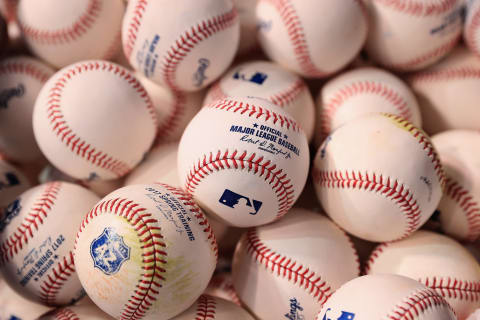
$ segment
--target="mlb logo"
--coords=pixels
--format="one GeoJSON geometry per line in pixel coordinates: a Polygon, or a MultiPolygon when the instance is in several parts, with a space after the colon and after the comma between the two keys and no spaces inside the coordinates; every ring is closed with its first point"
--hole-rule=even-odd
{"type": "Polygon", "coordinates": [[[228,189],[225,189],[219,200],[220,203],[226,206],[239,211],[248,211],[248,213],[252,215],[256,215],[262,206],[262,202],[254,199],[251,200],[247,197],[234,192],[228,189]]]}
{"type": "Polygon", "coordinates": [[[94,263],[94,267],[99,269],[107,275],[112,275],[118,272],[122,264],[126,261],[130,259],[130,248],[124,243],[123,238],[116,233],[114,229],[109,227],[110,228],[105,228],[101,235],[92,242],[90,248],[90,253],[94,263]]]}
{"type": "Polygon", "coordinates": [[[341,310],[341,314],[338,316],[330,316],[326,315],[332,310],[329,308],[328,308],[322,320],[354,320],[355,318],[355,314],[350,312],[342,311],[341,310]]]}

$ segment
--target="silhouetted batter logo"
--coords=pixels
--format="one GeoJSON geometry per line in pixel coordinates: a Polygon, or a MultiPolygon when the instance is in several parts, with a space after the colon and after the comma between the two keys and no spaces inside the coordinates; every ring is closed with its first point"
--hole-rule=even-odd
{"type": "Polygon", "coordinates": [[[108,275],[112,275],[118,272],[122,264],[126,261],[130,259],[130,249],[124,242],[122,237],[117,234],[113,228],[105,228],[102,234],[91,243],[90,249],[90,253],[94,262],[94,267],[98,268],[108,275]]]}
{"type": "Polygon", "coordinates": [[[220,203],[231,208],[235,209],[240,212],[249,211],[249,214],[256,215],[262,206],[262,202],[257,200],[251,200],[247,197],[243,196],[226,188],[219,200],[220,203]]]}
{"type": "Polygon", "coordinates": [[[355,318],[355,314],[353,313],[348,312],[344,311],[341,311],[341,314],[338,316],[328,316],[329,311],[332,309],[328,308],[322,320],[354,320],[355,318]]]}
{"type": "Polygon", "coordinates": [[[247,76],[239,70],[240,71],[236,71],[233,76],[233,79],[237,80],[241,80],[251,82],[260,85],[262,85],[264,82],[268,77],[268,75],[260,72],[256,72],[252,75],[249,77],[247,76]]]}

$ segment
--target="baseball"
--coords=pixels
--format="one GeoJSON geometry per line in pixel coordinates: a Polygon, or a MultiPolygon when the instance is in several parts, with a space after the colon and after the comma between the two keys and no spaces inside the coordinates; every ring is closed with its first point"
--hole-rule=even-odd
{"type": "Polygon", "coordinates": [[[10,164],[4,160],[0,159],[0,219],[2,218],[4,210],[7,208],[10,203],[14,201],[16,197],[25,191],[30,188],[30,183],[25,175],[17,168],[10,164]]]}
{"type": "Polygon", "coordinates": [[[95,194],[77,185],[61,182],[53,182],[37,186],[23,193],[10,205],[4,216],[0,221],[0,272],[8,284],[19,294],[31,300],[47,305],[66,305],[83,297],[84,292],[76,273],[73,258],[73,249],[76,232],[85,214],[99,199],[95,194]]]}
{"type": "Polygon", "coordinates": [[[399,242],[381,244],[372,253],[366,269],[367,274],[391,273],[409,277],[436,291],[438,295],[443,296],[455,312],[459,320],[463,320],[476,309],[480,307],[480,266],[473,256],[460,244],[445,236],[431,232],[422,230],[417,232],[410,237],[399,242]]]}
{"type": "Polygon", "coordinates": [[[423,225],[433,213],[440,200],[445,179],[441,163],[429,138],[423,132],[401,117],[388,114],[371,114],[352,120],[330,134],[318,150],[314,160],[313,179],[318,198],[328,215],[342,228],[359,238],[375,242],[396,240],[407,237],[423,225]]]}
{"type": "Polygon", "coordinates": [[[324,1],[308,0],[297,1],[289,0],[258,0],[257,10],[258,38],[260,44],[266,54],[270,59],[291,70],[305,77],[314,78],[325,77],[341,69],[354,59],[364,44],[367,36],[367,15],[363,2],[356,0],[328,0],[324,1]]]}
{"type": "Polygon", "coordinates": [[[47,0],[40,2],[33,0],[20,0],[18,6],[18,21],[22,32],[23,38],[32,52],[39,57],[55,67],[60,68],[82,60],[95,59],[106,59],[113,58],[121,48],[120,33],[125,4],[120,0],[75,0],[65,1],[47,0]]]}
{"type": "Polygon", "coordinates": [[[178,189],[165,185],[154,184],[128,186],[115,191],[97,203],[85,217],[78,232],[75,247],[75,258],[78,275],[83,286],[89,297],[105,312],[118,319],[170,319],[188,308],[204,291],[215,269],[217,250],[215,238],[205,216],[189,195],[178,189]]]}
{"type": "Polygon", "coordinates": [[[253,314],[259,319],[265,320],[276,319],[313,319],[336,289],[346,282],[359,276],[360,270],[356,252],[347,235],[326,217],[305,209],[292,209],[290,213],[283,219],[275,223],[249,230],[242,237],[237,246],[233,259],[232,272],[234,287],[240,299],[253,314]]]}
{"type": "Polygon", "coordinates": [[[231,0],[180,0],[173,2],[165,0],[148,1],[144,0],[131,0],[128,4],[123,23],[122,35],[123,49],[132,66],[150,80],[173,89],[184,91],[194,91],[204,88],[221,75],[230,65],[237,51],[240,34],[240,26],[237,12],[231,0]]]}
{"type": "Polygon", "coordinates": [[[102,311],[87,297],[85,297],[78,303],[74,305],[57,309],[47,313],[37,319],[38,320],[114,320],[114,319],[102,311]]]}
{"type": "Polygon", "coordinates": [[[468,317],[467,320],[480,320],[480,309],[478,309],[468,317]]]}
{"type": "Polygon", "coordinates": [[[362,320],[385,319],[430,320],[456,320],[457,318],[445,299],[439,295],[433,290],[428,288],[416,281],[402,276],[387,274],[380,275],[368,275],[357,278],[345,284],[332,295],[316,318],[316,320],[362,320]]]}
{"type": "Polygon", "coordinates": [[[152,144],[156,134],[157,122],[156,112],[144,88],[131,72],[120,66],[106,61],[91,60],[69,66],[57,72],[42,88],[34,107],[33,122],[35,137],[43,153],[53,165],[73,178],[93,180],[98,179],[113,179],[122,177],[132,170],[141,160],[152,144]]]}
{"type": "Polygon", "coordinates": [[[205,294],[216,297],[224,299],[232,302],[241,307],[241,302],[235,290],[233,285],[233,281],[231,273],[223,272],[225,273],[219,273],[213,276],[204,293],[205,294]]]}
{"type": "Polygon", "coordinates": [[[27,163],[33,162],[42,158],[41,152],[35,140],[31,119],[36,98],[44,84],[54,73],[53,69],[34,58],[23,56],[6,58],[0,62],[0,152],[9,159],[16,162],[27,163]]]}
{"type": "Polygon", "coordinates": [[[480,56],[480,5],[480,1],[476,0],[466,0],[466,19],[463,31],[463,35],[465,43],[470,50],[478,56],[480,56]]]}
{"type": "Polygon", "coordinates": [[[172,320],[190,320],[194,319],[225,320],[229,320],[233,319],[238,320],[255,320],[249,313],[239,306],[229,301],[220,298],[207,295],[204,294],[200,296],[198,300],[189,308],[181,314],[171,319],[172,320]]]}
{"type": "Polygon", "coordinates": [[[273,63],[265,61],[252,61],[244,63],[233,68],[222,77],[209,91],[205,99],[204,104],[209,104],[218,99],[224,99],[230,97],[255,97],[265,99],[282,108],[290,114],[304,130],[309,141],[312,139],[315,122],[315,114],[314,102],[309,90],[304,81],[298,76],[273,63]]]}
{"type": "Polygon", "coordinates": [[[229,98],[222,100],[218,100],[202,108],[188,125],[179,144],[178,157],[178,172],[183,188],[192,195],[199,205],[208,213],[233,226],[244,227],[256,226],[269,223],[282,217],[293,205],[305,185],[309,167],[309,153],[307,140],[304,132],[292,118],[285,111],[265,100],[256,98],[229,98]]]}
{"type": "Polygon", "coordinates": [[[369,0],[367,3],[370,19],[369,31],[366,46],[367,53],[374,61],[389,68],[404,71],[418,70],[426,67],[438,61],[452,50],[458,42],[461,36],[463,23],[463,0],[441,0],[435,1],[413,0],[407,2],[403,1],[379,0],[369,0]]]}

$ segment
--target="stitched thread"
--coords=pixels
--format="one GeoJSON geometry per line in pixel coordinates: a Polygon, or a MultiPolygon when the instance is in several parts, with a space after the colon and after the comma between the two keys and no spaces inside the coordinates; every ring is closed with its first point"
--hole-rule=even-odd
{"type": "Polygon", "coordinates": [[[146,91],[136,78],[127,70],[115,64],[105,61],[94,61],[85,63],[77,64],[65,71],[50,90],[47,105],[47,114],[52,129],[56,135],[72,152],[89,162],[101,168],[112,172],[118,177],[123,176],[132,169],[129,165],[100,150],[89,143],[75,133],[69,125],[64,117],[62,110],[62,95],[65,87],[77,74],[94,71],[111,72],[132,86],[144,102],[149,113],[157,128],[157,117],[156,112],[146,91]]]}
{"type": "MultiPolygon", "coordinates": [[[[477,39],[478,37],[478,30],[480,27],[480,7],[476,5],[476,10],[476,11],[470,21],[470,22],[465,25],[465,43],[466,41],[468,47],[472,50],[472,52],[476,53],[477,55],[480,54],[480,47],[477,39]]],[[[472,9],[474,9],[475,7],[473,4],[471,8],[472,9]]]]}
{"type": "Polygon", "coordinates": [[[50,77],[52,75],[45,72],[33,64],[26,62],[17,62],[12,61],[8,61],[8,60],[0,65],[0,74],[18,73],[30,76],[42,83],[45,83],[50,77]]]}
{"type": "Polygon", "coordinates": [[[382,243],[375,248],[370,255],[370,256],[365,266],[365,274],[369,274],[371,267],[371,266],[380,255],[384,252],[384,248],[388,247],[389,244],[387,243],[382,243]]]}
{"type": "Polygon", "coordinates": [[[437,0],[433,1],[417,0],[372,0],[375,2],[381,4],[394,10],[416,16],[425,16],[440,15],[445,13],[451,10],[458,2],[457,0],[443,0],[439,1],[437,0]]]}
{"type": "Polygon", "coordinates": [[[133,12],[133,16],[130,21],[126,32],[127,36],[127,40],[124,45],[124,52],[127,59],[129,59],[131,55],[137,39],[137,37],[146,8],[148,4],[148,0],[135,0],[136,4],[133,12]]]}
{"type": "Polygon", "coordinates": [[[454,80],[471,79],[480,79],[480,69],[477,69],[469,67],[459,67],[459,68],[443,70],[435,71],[430,71],[422,72],[416,75],[409,77],[409,83],[415,84],[423,82],[446,81],[454,80]]]}
{"type": "Polygon", "coordinates": [[[194,320],[202,320],[215,319],[216,307],[216,303],[215,299],[207,295],[201,295],[198,300],[197,304],[196,313],[194,320]]]}
{"type": "Polygon", "coordinates": [[[208,286],[209,289],[219,290],[227,294],[230,300],[239,306],[241,306],[241,302],[234,288],[232,280],[224,276],[216,276],[214,277],[213,277],[208,286]]]}
{"type": "Polygon", "coordinates": [[[185,112],[186,107],[187,97],[184,93],[180,92],[172,92],[174,98],[174,102],[172,110],[163,123],[159,126],[156,139],[154,145],[157,146],[161,144],[168,139],[174,130],[178,129],[178,124],[185,112]]]}
{"type": "Polygon", "coordinates": [[[443,278],[439,277],[426,277],[418,280],[420,282],[430,288],[435,290],[439,294],[444,297],[450,299],[462,300],[466,300],[472,302],[478,302],[480,297],[480,282],[466,281],[448,277],[443,278]]]}
{"type": "Polygon", "coordinates": [[[57,296],[62,287],[68,280],[70,276],[75,273],[74,260],[72,251],[70,251],[67,256],[63,256],[63,263],[62,261],[58,263],[56,268],[52,268],[51,272],[47,275],[47,279],[41,284],[40,289],[40,298],[42,302],[48,305],[55,305],[56,303],[57,296]]]}
{"type": "Polygon", "coordinates": [[[63,308],[54,312],[54,316],[56,320],[80,320],[80,318],[72,310],[67,308],[63,308]]]}

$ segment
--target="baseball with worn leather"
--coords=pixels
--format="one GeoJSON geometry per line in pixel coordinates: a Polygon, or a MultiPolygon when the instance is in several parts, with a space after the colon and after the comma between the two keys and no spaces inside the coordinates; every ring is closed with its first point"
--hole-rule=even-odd
{"type": "Polygon", "coordinates": [[[472,255],[459,243],[449,237],[428,231],[420,230],[408,238],[397,242],[380,244],[372,253],[366,268],[366,274],[391,273],[406,276],[418,281],[434,290],[446,299],[455,312],[459,320],[463,320],[476,309],[480,307],[480,265],[472,255]]]}
{"type": "Polygon", "coordinates": [[[458,320],[453,311],[445,299],[433,290],[414,280],[401,276],[389,274],[368,275],[357,278],[345,284],[335,292],[323,307],[322,311],[317,315],[316,320],[348,320],[399,319],[418,320],[458,320]]]}
{"type": "Polygon", "coordinates": [[[352,243],[346,234],[326,217],[314,212],[304,209],[294,208],[284,219],[272,224],[252,229],[245,233],[238,244],[233,258],[232,271],[234,287],[241,301],[258,319],[268,320],[272,319],[313,319],[335,290],[346,282],[359,276],[360,272],[358,257],[352,243]]]}
{"type": "Polygon", "coordinates": [[[33,124],[35,137],[43,153],[54,166],[75,179],[113,179],[122,177],[132,170],[142,159],[154,141],[157,128],[157,114],[147,93],[144,88],[131,72],[124,68],[108,61],[92,60],[71,65],[57,72],[43,87],[36,101],[33,116],[33,124]]]}
{"type": "Polygon", "coordinates": [[[321,1],[311,0],[296,1],[292,0],[259,0],[257,7],[258,40],[266,55],[272,60],[304,77],[313,78],[325,77],[341,69],[353,60],[363,46],[367,36],[367,14],[363,1],[355,0],[346,0],[342,1],[334,0],[321,1]]]}
{"type": "Polygon", "coordinates": [[[310,142],[313,135],[315,120],[315,111],[314,102],[310,92],[304,81],[298,76],[288,71],[282,67],[274,63],[266,61],[251,61],[239,65],[233,68],[228,72],[215,84],[210,89],[205,99],[204,104],[209,104],[218,99],[224,99],[228,97],[254,97],[266,99],[288,112],[304,130],[310,142]]]}
{"type": "Polygon", "coordinates": [[[370,58],[376,62],[388,68],[403,71],[419,70],[435,63],[452,51],[461,38],[463,23],[464,0],[411,0],[407,1],[389,0],[371,0],[366,1],[370,19],[369,31],[366,46],[366,50],[370,58]]]}
{"type": "Polygon", "coordinates": [[[463,31],[463,36],[465,43],[469,49],[473,52],[478,56],[480,56],[480,5],[480,1],[476,0],[466,0],[466,19],[463,31]]]}
{"type": "Polygon", "coordinates": [[[480,132],[471,130],[449,130],[433,136],[432,141],[436,148],[445,170],[446,178],[446,185],[444,194],[438,206],[439,216],[442,228],[447,234],[459,240],[476,241],[480,236],[480,142],[480,132]]]}
{"type": "Polygon", "coordinates": [[[23,38],[33,53],[55,67],[60,68],[82,60],[93,59],[106,59],[113,58],[121,48],[120,34],[125,5],[122,0],[75,0],[66,2],[53,0],[46,0],[41,3],[34,0],[20,0],[18,6],[18,21],[22,32],[23,38]]]}
{"type": "Polygon", "coordinates": [[[229,225],[240,227],[258,226],[277,220],[287,213],[297,199],[305,184],[308,175],[309,159],[308,143],[304,132],[299,126],[285,111],[264,99],[252,98],[232,98],[215,101],[203,107],[188,125],[179,144],[178,157],[178,173],[184,190],[190,193],[203,209],[229,225]]]}
{"type": "Polygon", "coordinates": [[[153,184],[129,186],[116,190],[97,203],[85,217],[78,232],[75,247],[75,259],[79,278],[89,297],[105,312],[118,319],[170,319],[187,309],[204,291],[214,271],[217,257],[217,245],[211,228],[205,216],[189,195],[181,190],[167,185],[153,184]]]}
{"type": "Polygon", "coordinates": [[[12,201],[14,201],[16,197],[25,191],[30,188],[30,183],[24,173],[16,167],[10,164],[4,160],[0,159],[0,218],[1,220],[4,211],[12,201]]]}
{"type": "Polygon", "coordinates": [[[115,320],[113,318],[101,310],[86,296],[80,301],[74,305],[61,308],[51,311],[36,319],[38,320],[115,320]]]}
{"type": "Polygon", "coordinates": [[[411,89],[399,78],[391,73],[378,68],[367,67],[369,68],[360,68],[343,73],[327,82],[322,88],[316,102],[317,122],[316,138],[315,141],[317,146],[334,130],[349,121],[362,115],[369,113],[381,112],[395,114],[401,116],[416,126],[420,128],[422,123],[420,113],[416,99],[411,89]]]}
{"type": "Polygon", "coordinates": [[[8,208],[5,215],[0,221],[0,272],[8,284],[19,294],[29,299],[47,305],[66,305],[83,297],[84,292],[76,273],[73,257],[73,248],[77,230],[86,213],[99,199],[95,194],[88,190],[76,185],[64,182],[50,182],[30,189],[20,195],[8,208]]]}
{"type": "Polygon", "coordinates": [[[254,318],[245,310],[241,307],[231,302],[224,299],[203,294],[199,298],[192,306],[179,315],[170,320],[187,320],[198,319],[221,320],[229,320],[233,319],[238,320],[254,320],[254,318]]]}
{"type": "Polygon", "coordinates": [[[391,114],[369,114],[350,121],[330,134],[318,150],[314,160],[313,179],[317,195],[325,211],[337,224],[348,232],[362,239],[375,242],[391,241],[407,237],[422,226],[434,212],[440,200],[445,178],[440,160],[428,136],[405,119],[391,114]]]}
{"type": "Polygon", "coordinates": [[[165,0],[131,0],[128,4],[123,23],[122,35],[123,49],[133,68],[152,81],[175,90],[186,91],[197,91],[207,86],[222,74],[230,65],[237,51],[240,34],[240,27],[238,14],[231,0],[180,0],[173,2],[165,0]]]}
{"type": "Polygon", "coordinates": [[[480,100],[480,92],[478,88],[480,84],[480,59],[470,51],[463,47],[458,47],[445,59],[429,68],[410,75],[407,79],[418,99],[423,121],[423,127],[427,133],[433,134],[452,129],[465,129],[480,130],[480,125],[477,120],[480,114],[477,102],[480,100]]]}
{"type": "Polygon", "coordinates": [[[32,114],[35,101],[41,89],[47,80],[54,74],[54,70],[37,59],[25,56],[5,58],[0,63],[0,152],[7,158],[13,161],[21,163],[30,163],[42,158],[41,152],[35,140],[32,124],[32,114]]]}

